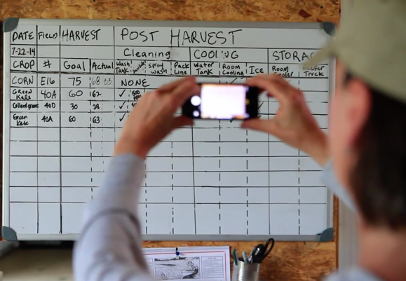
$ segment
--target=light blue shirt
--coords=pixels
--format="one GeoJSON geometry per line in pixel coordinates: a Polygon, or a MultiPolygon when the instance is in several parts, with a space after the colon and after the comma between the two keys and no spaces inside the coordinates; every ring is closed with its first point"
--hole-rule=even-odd
{"type": "MultiPolygon", "coordinates": [[[[85,212],[81,233],[75,245],[73,262],[75,281],[155,281],[150,274],[142,253],[142,239],[138,214],[138,203],[145,174],[145,165],[143,160],[131,154],[123,154],[112,158],[108,169],[105,174],[94,200],[88,203],[85,212]]],[[[337,181],[333,171],[331,163],[328,163],[323,172],[322,180],[346,205],[355,210],[354,205],[350,197],[337,181]]],[[[382,281],[361,268],[355,268],[347,272],[332,275],[325,281],[382,281]]]]}
{"type": "Polygon", "coordinates": [[[334,173],[334,172],[331,160],[325,166],[321,177],[322,183],[328,187],[348,208],[354,212],[357,212],[356,209],[355,205],[352,199],[347,192],[338,181],[334,173]]]}

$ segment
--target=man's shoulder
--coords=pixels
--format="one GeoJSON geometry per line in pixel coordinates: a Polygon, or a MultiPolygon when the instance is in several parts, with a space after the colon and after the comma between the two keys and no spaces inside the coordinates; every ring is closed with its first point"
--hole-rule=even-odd
{"type": "Polygon", "coordinates": [[[355,267],[347,271],[339,272],[340,273],[335,273],[326,278],[324,281],[384,281],[371,273],[367,271],[360,268],[355,267]]]}

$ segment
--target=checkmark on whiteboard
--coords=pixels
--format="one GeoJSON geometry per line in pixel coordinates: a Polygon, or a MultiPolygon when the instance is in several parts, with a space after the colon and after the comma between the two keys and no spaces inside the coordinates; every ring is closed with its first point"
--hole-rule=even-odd
{"type": "Polygon", "coordinates": [[[122,109],[126,102],[125,100],[122,105],[118,107],[121,109],[122,109]]]}
{"type": "Polygon", "coordinates": [[[127,113],[124,113],[122,117],[118,119],[120,120],[118,121],[123,121],[123,120],[125,117],[127,113]]]}

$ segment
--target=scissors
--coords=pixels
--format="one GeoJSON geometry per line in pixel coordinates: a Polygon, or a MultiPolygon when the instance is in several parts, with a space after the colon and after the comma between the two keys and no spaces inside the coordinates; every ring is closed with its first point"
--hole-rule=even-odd
{"type": "Polygon", "coordinates": [[[274,246],[274,242],[275,242],[273,238],[269,238],[271,239],[268,239],[265,245],[264,244],[260,244],[254,247],[251,253],[248,261],[251,263],[262,263],[262,262],[269,254],[272,250],[274,246]]]}

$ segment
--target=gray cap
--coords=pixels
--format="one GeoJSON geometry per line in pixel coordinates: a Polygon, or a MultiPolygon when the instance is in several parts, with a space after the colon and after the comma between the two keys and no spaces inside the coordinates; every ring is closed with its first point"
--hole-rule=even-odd
{"type": "Polygon", "coordinates": [[[348,15],[343,21],[335,37],[328,43],[326,47],[316,54],[309,61],[305,63],[306,67],[312,66],[331,56],[336,56],[339,61],[343,63],[350,73],[360,78],[372,87],[399,100],[406,102],[406,0],[356,0],[351,10],[348,15]]]}

